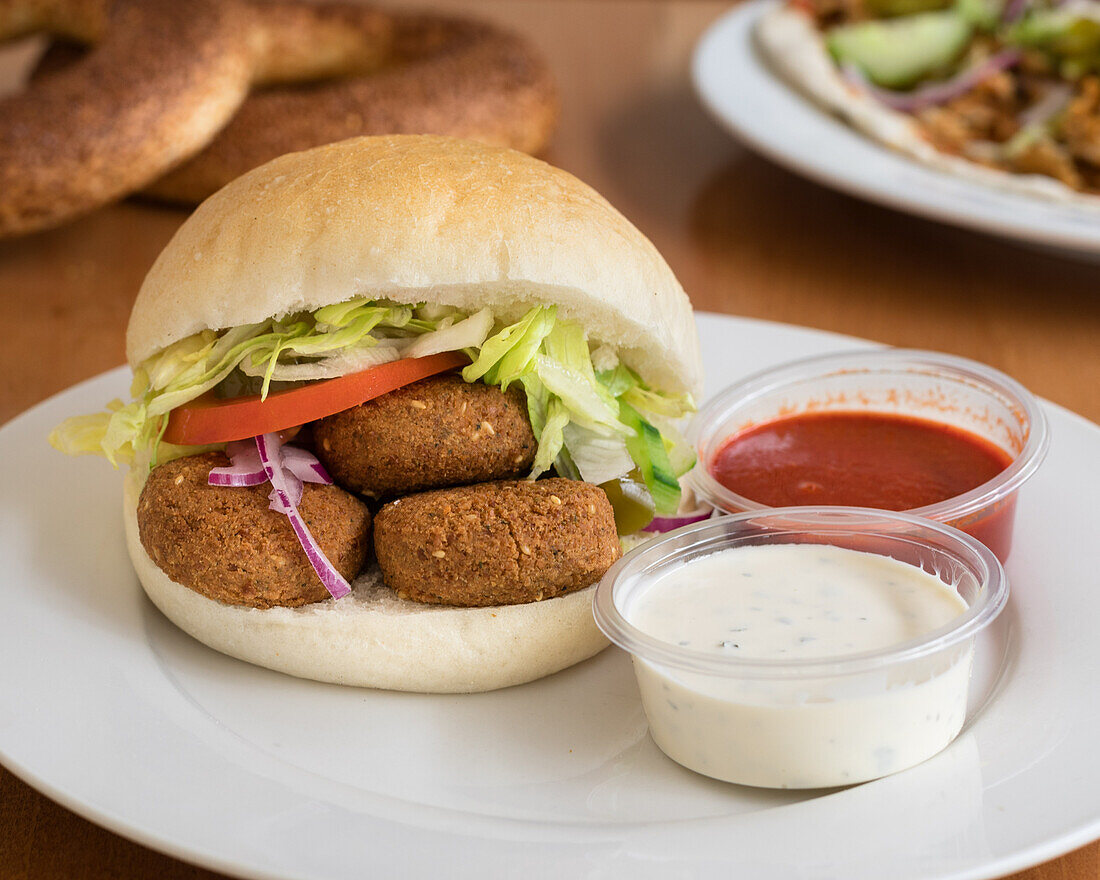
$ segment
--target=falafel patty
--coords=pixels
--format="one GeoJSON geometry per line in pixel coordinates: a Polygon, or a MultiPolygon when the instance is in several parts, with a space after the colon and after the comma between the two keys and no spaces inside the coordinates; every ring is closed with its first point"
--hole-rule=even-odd
{"type": "MultiPolygon", "coordinates": [[[[270,484],[248,487],[225,487],[208,485],[209,470],[230,464],[224,454],[214,452],[177,459],[152,469],[138,502],[137,517],[141,543],[153,562],[173,580],[209,598],[230,604],[256,607],[297,606],[329,599],[329,593],[316,575],[286,516],[269,508],[270,484]]],[[[306,484],[298,509],[319,546],[338,571],[350,582],[359,572],[368,554],[371,520],[369,509],[358,499],[336,486],[306,484]]]]}
{"type": "Polygon", "coordinates": [[[621,553],[611,505],[603,491],[595,485],[566,479],[554,478],[537,481],[505,481],[433,491],[398,499],[382,508],[375,518],[375,552],[386,584],[401,597],[425,603],[468,606],[517,604],[547,599],[592,585],[604,574],[621,553]]]}
{"type": "Polygon", "coordinates": [[[523,476],[531,468],[538,447],[530,426],[524,393],[515,385],[508,392],[480,383],[467,383],[458,374],[427,378],[313,423],[315,451],[337,483],[369,497],[381,498],[429,489],[523,476]]]}

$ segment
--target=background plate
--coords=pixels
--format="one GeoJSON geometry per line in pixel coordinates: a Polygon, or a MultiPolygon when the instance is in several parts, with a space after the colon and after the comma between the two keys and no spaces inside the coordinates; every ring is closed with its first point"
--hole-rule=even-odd
{"type": "Polygon", "coordinates": [[[741,5],[718,20],[701,39],[694,56],[693,79],[700,98],[721,125],[760,153],[795,172],[853,195],[940,221],[1092,257],[1100,256],[1100,197],[1095,198],[1096,208],[1004,191],[922,165],[871,140],[802,96],[774,73],[757,52],[752,35],[757,18],[776,6],[780,0],[756,0],[741,5]]]}
{"type": "MultiPolygon", "coordinates": [[[[818,792],[772,792],[725,785],[694,775],[662,757],[648,737],[628,658],[616,650],[534,684],[471,697],[396,694],[302,682],[218,655],[174,629],[144,598],[123,549],[119,477],[100,461],[63,458],[45,445],[47,431],[66,415],[93,410],[128,387],[121,368],[69,390],[0,428],[0,591],[0,758],[12,771],[66,806],[122,835],[202,865],[251,878],[342,878],[403,875],[641,878],[723,876],[734,868],[752,878],[953,878],[997,876],[1055,856],[1100,835],[1100,767],[1095,744],[1100,708],[1092,697],[1100,670],[1094,623],[1100,616],[1094,557],[1100,428],[1051,405],[1051,456],[1023,493],[1009,573],[1014,585],[1009,610],[983,645],[975,682],[978,710],[960,738],[943,754],[903,774],[850,789],[818,792]]],[[[843,337],[761,322],[701,315],[699,323],[711,391],[758,369],[792,358],[866,345],[843,337]]]]}

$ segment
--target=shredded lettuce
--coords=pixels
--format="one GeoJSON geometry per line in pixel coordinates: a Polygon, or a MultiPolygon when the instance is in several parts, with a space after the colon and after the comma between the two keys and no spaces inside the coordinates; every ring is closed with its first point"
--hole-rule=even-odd
{"type": "Polygon", "coordinates": [[[669,516],[675,513],[679,506],[681,490],[661,435],[657,428],[647,421],[629,404],[621,402],[620,407],[623,418],[634,431],[625,441],[633,461],[637,464],[647,488],[651,493],[657,515],[669,516]]]}
{"type": "Polygon", "coordinates": [[[505,389],[512,383],[528,373],[543,341],[553,328],[557,309],[552,306],[531,309],[520,321],[506,327],[491,337],[485,340],[472,364],[463,370],[463,379],[469,383],[482,379],[486,384],[498,385],[505,389]]]}
{"type": "Polygon", "coordinates": [[[658,514],[672,514],[679,502],[678,478],[693,465],[694,456],[675,423],[694,408],[690,396],[673,396],[650,389],[607,345],[592,346],[581,325],[559,318],[555,306],[533,306],[515,323],[501,326],[488,309],[470,315],[451,307],[427,304],[411,306],[360,298],[305,313],[217,332],[207,330],[175,343],[136,368],[130,404],[115,400],[104,413],[69,419],[50,435],[54,447],[71,454],[102,454],[113,463],[158,462],[197,450],[193,447],[173,447],[161,441],[169,411],[214,389],[228,397],[258,383],[265,398],[273,382],[314,380],[393,359],[461,349],[472,359],[461,375],[467,381],[479,381],[506,389],[517,381],[525,390],[531,426],[538,443],[532,478],[553,468],[560,474],[599,483],[627,477],[643,480],[658,514]]]}
{"type": "Polygon", "coordinates": [[[520,320],[487,339],[473,364],[462,373],[468,381],[477,379],[504,387],[518,378],[526,391],[531,425],[539,444],[532,476],[544,473],[552,464],[559,473],[602,484],[637,471],[652,497],[657,514],[672,515],[679,505],[679,477],[694,465],[694,454],[673,423],[694,409],[690,396],[671,396],[649,389],[638,376],[603,347],[592,350],[581,325],[557,319],[553,307],[535,307],[520,320]],[[605,369],[597,373],[592,359],[595,352],[605,369]]]}
{"type": "Polygon", "coordinates": [[[619,421],[618,408],[614,400],[594,379],[590,380],[582,374],[547,356],[539,356],[536,362],[536,375],[546,388],[564,402],[571,414],[572,420],[594,432],[605,436],[610,433],[628,434],[630,430],[619,421]]]}
{"type": "Polygon", "coordinates": [[[535,437],[538,438],[542,436],[544,429],[550,397],[549,393],[538,379],[532,375],[522,377],[520,381],[524,388],[527,402],[529,420],[535,437]]]}
{"type": "Polygon", "coordinates": [[[614,368],[596,373],[596,377],[599,382],[611,396],[617,398],[638,384],[638,379],[629,369],[619,363],[614,368]]]}
{"type": "Polygon", "coordinates": [[[123,407],[122,401],[117,399],[108,404],[108,411],[87,415],[74,416],[66,420],[63,425],[55,429],[50,436],[50,443],[61,452],[73,456],[91,454],[103,455],[104,451],[101,445],[107,431],[114,411],[123,407]]]}
{"type": "Polygon", "coordinates": [[[569,424],[569,412],[562,402],[556,399],[552,399],[548,402],[546,419],[538,436],[539,444],[531,476],[536,477],[550,469],[560,456],[564,445],[564,430],[569,424]]]}
{"type": "Polygon", "coordinates": [[[411,343],[403,353],[405,357],[419,358],[442,352],[480,348],[492,330],[493,324],[493,313],[487,308],[454,323],[452,316],[446,316],[440,319],[440,329],[430,330],[411,343]]]}
{"type": "MultiPolygon", "coordinates": [[[[246,357],[238,367],[242,374],[251,378],[258,378],[262,380],[259,386],[251,393],[258,393],[266,397],[273,383],[298,382],[337,377],[347,374],[362,371],[400,358],[399,340],[391,339],[373,340],[370,345],[356,344],[326,357],[282,364],[273,360],[267,365],[253,366],[246,357]]],[[[233,373],[218,387],[228,389],[229,380],[233,377],[233,373]]]]}
{"type": "Polygon", "coordinates": [[[140,407],[134,404],[127,406],[117,399],[109,403],[105,412],[73,417],[67,420],[50,434],[49,441],[56,448],[69,455],[105,455],[105,448],[112,449],[111,463],[116,465],[120,462],[134,465],[163,463],[182,457],[215,449],[219,446],[182,446],[163,442],[134,445],[131,433],[138,436],[156,422],[143,423],[140,407]]]}
{"type": "Polygon", "coordinates": [[[587,429],[576,423],[569,423],[564,430],[565,445],[582,479],[595,484],[602,484],[622,477],[630,472],[635,466],[624,438],[618,435],[605,436],[587,429]]]}

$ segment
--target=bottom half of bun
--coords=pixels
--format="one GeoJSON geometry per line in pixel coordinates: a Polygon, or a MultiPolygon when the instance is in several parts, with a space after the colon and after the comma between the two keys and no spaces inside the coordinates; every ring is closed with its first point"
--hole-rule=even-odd
{"type": "Polygon", "coordinates": [[[127,476],[123,503],[127,549],[143,588],[155,605],[178,627],[211,648],[241,660],[298,677],[345,685],[430,693],[467,693],[487,691],[527,682],[552,674],[595,655],[608,644],[590,614],[594,587],[552,599],[520,605],[467,608],[426,605],[398,599],[384,584],[374,563],[353,582],[353,592],[345,598],[293,608],[258,609],[226,604],[206,597],[170,579],[148,556],[140,541],[137,522],[138,482],[133,473],[127,476]]]}

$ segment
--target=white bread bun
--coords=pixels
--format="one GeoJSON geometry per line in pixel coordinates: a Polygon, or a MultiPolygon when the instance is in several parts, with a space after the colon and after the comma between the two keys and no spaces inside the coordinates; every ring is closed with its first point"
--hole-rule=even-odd
{"type": "Polygon", "coordinates": [[[470,608],[427,605],[398,599],[382,582],[377,566],[372,566],[353,583],[353,593],[342,599],[293,608],[255,609],[214,601],[170,579],[148,556],[140,541],[136,514],[141,484],[136,472],[126,477],[123,506],[127,549],[144,590],[159,609],[180,629],[212,648],[236,658],[294,676],[338,684],[430,693],[468,693],[492,690],[539,679],[593,656],[609,644],[595,624],[591,612],[593,587],[552,599],[522,605],[470,608]]]}
{"type": "Polygon", "coordinates": [[[424,301],[474,310],[489,306],[502,321],[515,320],[534,304],[557,304],[560,316],[581,322],[593,342],[611,344],[651,387],[674,393],[699,392],[702,374],[690,301],[654,246],[601,196],[569,174],[519,152],[451,138],[416,136],[358,138],[280,157],[235,180],[204,202],[178,231],[149,272],[135,302],[127,334],[127,355],[132,367],[176,341],[205,329],[222,329],[318,308],[361,296],[411,303],[424,301]]]}

